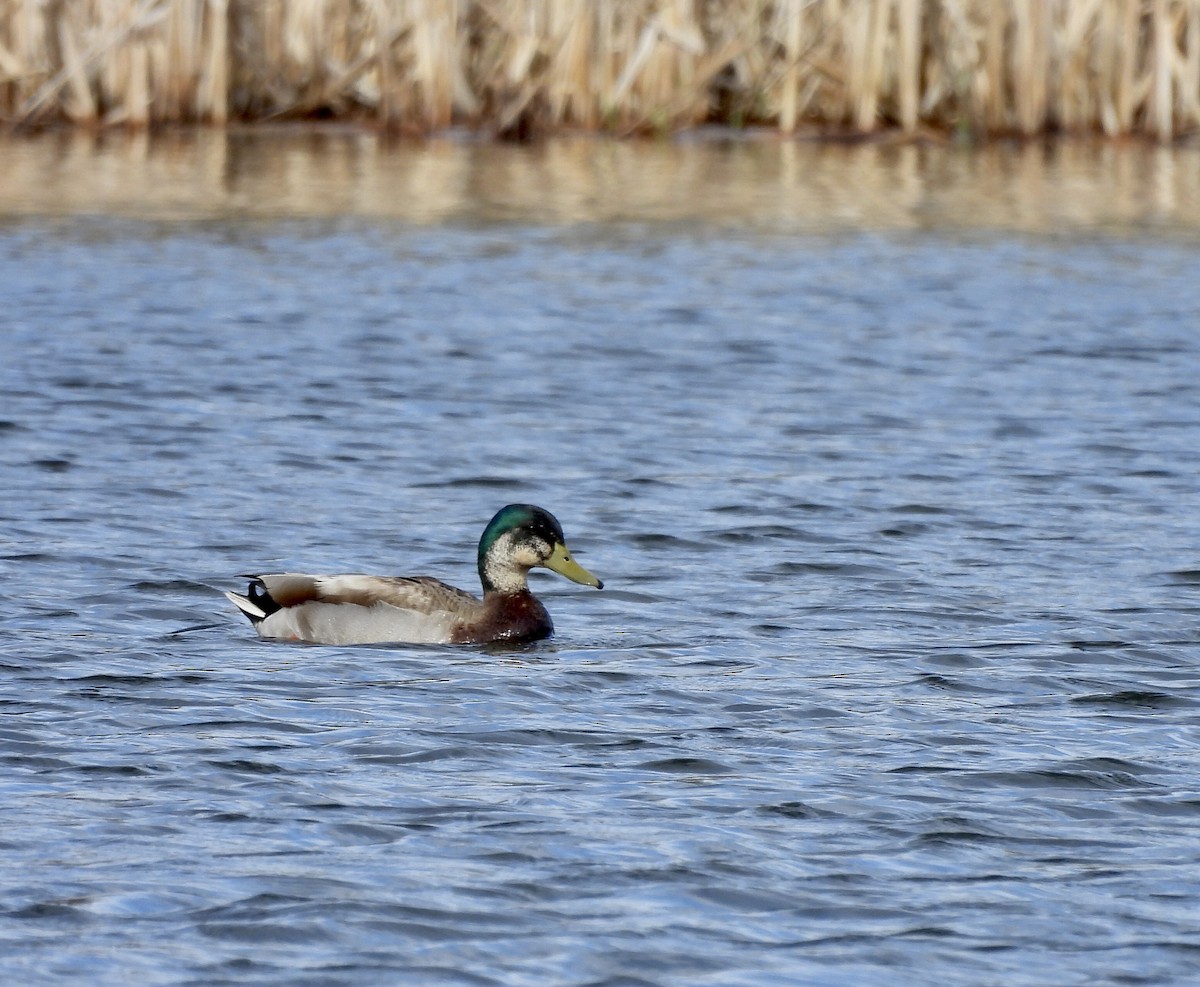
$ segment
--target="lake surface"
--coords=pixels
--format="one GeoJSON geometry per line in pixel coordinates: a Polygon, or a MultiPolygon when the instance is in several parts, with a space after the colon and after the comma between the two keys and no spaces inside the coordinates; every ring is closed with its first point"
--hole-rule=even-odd
{"type": "Polygon", "coordinates": [[[9,983],[312,985],[1065,985],[1186,983],[1200,970],[1200,183],[1196,149],[848,147],[746,141],[493,148],[463,140],[387,146],[359,133],[122,138],[56,136],[0,145],[0,419],[2,623],[0,974],[9,983]],[[510,501],[536,502],[558,515],[575,555],[607,584],[601,593],[535,572],[558,636],[527,648],[321,647],[261,642],[221,595],[245,572],[289,570],[429,574],[475,590],[474,545],[487,518],[510,501]]]}

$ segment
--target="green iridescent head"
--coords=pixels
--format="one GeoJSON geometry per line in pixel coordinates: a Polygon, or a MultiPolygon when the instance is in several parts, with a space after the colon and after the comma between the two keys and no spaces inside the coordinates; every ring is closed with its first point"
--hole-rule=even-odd
{"type": "Polygon", "coordinates": [[[479,543],[478,562],[480,576],[484,591],[515,592],[525,588],[528,569],[535,566],[546,567],[577,583],[602,588],[602,582],[572,559],[566,546],[561,527],[553,515],[537,506],[525,504],[510,504],[501,509],[486,526],[479,543]]]}

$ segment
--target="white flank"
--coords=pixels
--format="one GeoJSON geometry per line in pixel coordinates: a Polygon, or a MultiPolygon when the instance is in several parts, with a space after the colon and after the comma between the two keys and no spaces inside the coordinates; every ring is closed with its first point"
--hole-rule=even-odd
{"type": "MultiPolygon", "coordinates": [[[[277,611],[257,624],[258,633],[263,637],[337,645],[384,643],[450,643],[452,629],[456,621],[454,615],[444,611],[422,613],[404,610],[382,603],[367,607],[351,605],[311,602],[277,611]]],[[[352,577],[334,577],[339,580],[352,577]]]]}

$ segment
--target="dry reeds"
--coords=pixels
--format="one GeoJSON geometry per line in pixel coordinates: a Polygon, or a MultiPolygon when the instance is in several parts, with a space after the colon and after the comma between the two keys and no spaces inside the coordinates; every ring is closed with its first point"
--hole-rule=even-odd
{"type": "Polygon", "coordinates": [[[101,124],[212,123],[289,116],[369,119],[399,130],[426,132],[460,124],[516,135],[560,128],[605,129],[620,133],[669,130],[705,122],[773,125],[787,133],[807,124],[863,133],[890,126],[911,132],[923,127],[1028,135],[1058,130],[1148,134],[1164,140],[1200,126],[1200,0],[496,0],[0,0],[0,119],[13,125],[59,120],[101,124]]]}

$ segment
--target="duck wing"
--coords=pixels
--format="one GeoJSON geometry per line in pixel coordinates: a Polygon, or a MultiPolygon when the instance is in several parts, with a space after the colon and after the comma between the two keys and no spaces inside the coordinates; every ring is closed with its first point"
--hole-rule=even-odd
{"type": "Polygon", "coordinates": [[[379,604],[422,613],[471,611],[481,603],[471,594],[431,577],[390,577],[363,575],[315,575],[284,573],[259,575],[251,577],[279,607],[285,608],[312,602],[370,607],[379,604]]]}

